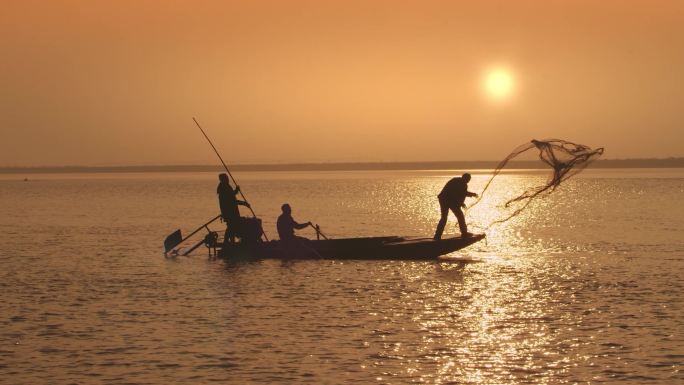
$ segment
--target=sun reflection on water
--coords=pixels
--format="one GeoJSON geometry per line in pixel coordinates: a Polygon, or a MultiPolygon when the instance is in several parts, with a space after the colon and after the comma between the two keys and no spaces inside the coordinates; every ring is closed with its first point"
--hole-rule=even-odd
{"type": "MultiPolygon", "coordinates": [[[[422,379],[431,383],[509,383],[528,373],[534,373],[538,382],[544,382],[540,373],[552,374],[556,370],[553,357],[558,361],[564,360],[563,351],[556,346],[554,332],[548,322],[559,318],[557,311],[558,301],[553,300],[553,293],[525,273],[529,269],[539,267],[539,261],[531,260],[519,261],[496,257],[483,264],[439,264],[432,267],[436,268],[437,280],[419,282],[419,290],[409,296],[408,304],[419,309],[414,309],[412,320],[424,333],[420,344],[416,346],[418,359],[405,363],[405,374],[418,373],[434,373],[433,377],[422,379]],[[425,370],[432,365],[435,370],[425,370]]],[[[406,280],[415,277],[414,267],[407,265],[406,280]]],[[[578,321],[571,316],[564,315],[570,324],[578,321]]]]}
{"type": "MultiPolygon", "coordinates": [[[[422,373],[420,381],[434,383],[512,383],[528,376],[534,383],[543,383],[563,375],[574,343],[558,340],[558,322],[571,328],[579,322],[581,315],[562,312],[568,303],[575,300],[571,297],[559,302],[556,282],[552,280],[541,281],[538,274],[530,274],[533,270],[549,268],[546,256],[554,248],[534,235],[559,220],[567,220],[569,200],[538,199],[509,221],[487,228],[487,248],[477,244],[458,254],[473,257],[460,263],[440,263],[425,269],[435,269],[433,280],[425,280],[426,270],[415,271],[416,266],[406,265],[402,271],[406,280],[418,285],[419,289],[409,294],[405,304],[413,309],[412,321],[423,333],[413,359],[403,363],[405,376],[422,373]],[[565,213],[566,217],[559,218],[557,213],[565,213]]],[[[503,203],[544,180],[543,176],[502,175],[490,188],[480,203],[465,213],[471,232],[480,232],[492,222],[506,217],[517,207],[505,208],[503,203]]],[[[406,208],[425,228],[424,232],[432,231],[440,212],[436,196],[447,178],[433,178],[420,181],[411,187],[414,197],[406,208]]],[[[475,175],[468,189],[479,193],[488,179],[489,175],[475,175]]],[[[458,232],[455,218],[450,213],[446,237],[458,232]]],[[[410,347],[395,344],[391,353],[400,358],[410,347]]]]}

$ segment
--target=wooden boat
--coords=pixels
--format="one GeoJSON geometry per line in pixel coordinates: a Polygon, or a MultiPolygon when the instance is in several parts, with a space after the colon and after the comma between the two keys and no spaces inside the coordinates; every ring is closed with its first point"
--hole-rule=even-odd
{"type": "Polygon", "coordinates": [[[285,243],[281,241],[260,242],[251,244],[227,243],[216,245],[218,257],[229,259],[324,259],[347,260],[434,260],[438,257],[464,248],[483,239],[485,234],[476,234],[468,237],[458,237],[435,240],[431,238],[403,237],[397,236],[331,239],[321,240],[298,240],[294,242],[285,243]]]}

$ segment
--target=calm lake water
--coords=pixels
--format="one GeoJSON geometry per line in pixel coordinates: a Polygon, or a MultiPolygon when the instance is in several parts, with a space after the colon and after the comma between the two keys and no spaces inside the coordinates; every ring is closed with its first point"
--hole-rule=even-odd
{"type": "MultiPolygon", "coordinates": [[[[204,248],[189,257],[163,258],[162,239],[178,227],[187,233],[217,214],[215,173],[29,175],[29,182],[16,175],[0,175],[0,384],[16,384],[321,383],[456,383],[489,384],[528,383],[684,383],[684,170],[588,170],[507,223],[489,229],[487,240],[456,253],[464,262],[330,261],[267,261],[237,264],[207,259],[204,248]]],[[[276,238],[275,221],[282,203],[289,202],[298,222],[313,221],[330,237],[382,235],[432,235],[440,213],[435,196],[447,180],[461,171],[409,171],[401,172],[323,172],[239,173],[235,175],[271,238],[276,238]]],[[[466,214],[473,231],[483,228],[501,213],[498,203],[505,194],[544,180],[544,173],[520,171],[501,175],[481,203],[466,214]]],[[[479,192],[489,175],[475,172],[470,191],[479,192]]],[[[458,232],[452,215],[445,234],[458,232]]],[[[312,237],[310,229],[300,233],[312,237]]]]}

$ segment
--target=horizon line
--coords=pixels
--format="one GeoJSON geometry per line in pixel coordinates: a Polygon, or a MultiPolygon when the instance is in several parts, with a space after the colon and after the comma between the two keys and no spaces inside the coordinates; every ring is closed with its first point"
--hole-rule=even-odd
{"type": "MultiPolygon", "coordinates": [[[[483,160],[476,161],[393,161],[341,162],[311,162],[234,164],[230,166],[232,170],[241,171],[340,171],[373,170],[411,170],[432,169],[439,170],[468,168],[473,169],[495,169],[501,161],[483,160]]],[[[224,169],[219,165],[196,165],[168,164],[166,165],[129,165],[95,166],[72,165],[54,166],[0,166],[0,173],[8,174],[27,173],[77,173],[110,172],[114,173],[135,172],[210,172],[224,169]]],[[[612,159],[599,159],[593,162],[589,167],[598,168],[679,168],[684,167],[684,157],[670,157],[666,158],[634,158],[612,159]]],[[[510,162],[511,168],[526,169],[543,169],[548,167],[539,161],[520,160],[510,162]]]]}

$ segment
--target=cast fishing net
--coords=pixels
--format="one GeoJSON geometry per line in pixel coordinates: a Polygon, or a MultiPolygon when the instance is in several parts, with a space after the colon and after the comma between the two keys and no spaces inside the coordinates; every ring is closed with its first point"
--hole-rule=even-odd
{"type": "Polygon", "coordinates": [[[552,172],[544,184],[536,184],[513,193],[512,197],[506,198],[502,206],[503,217],[493,220],[486,226],[485,230],[496,224],[505,222],[520,214],[524,210],[537,198],[552,192],[564,182],[584,169],[603,154],[604,148],[593,149],[587,146],[558,139],[549,139],[544,141],[533,140],[518,147],[509,155],[498,164],[491,177],[485,185],[477,200],[470,206],[470,210],[480,202],[496,178],[512,160],[531,154],[538,153],[538,159],[551,168],[552,172]]]}

